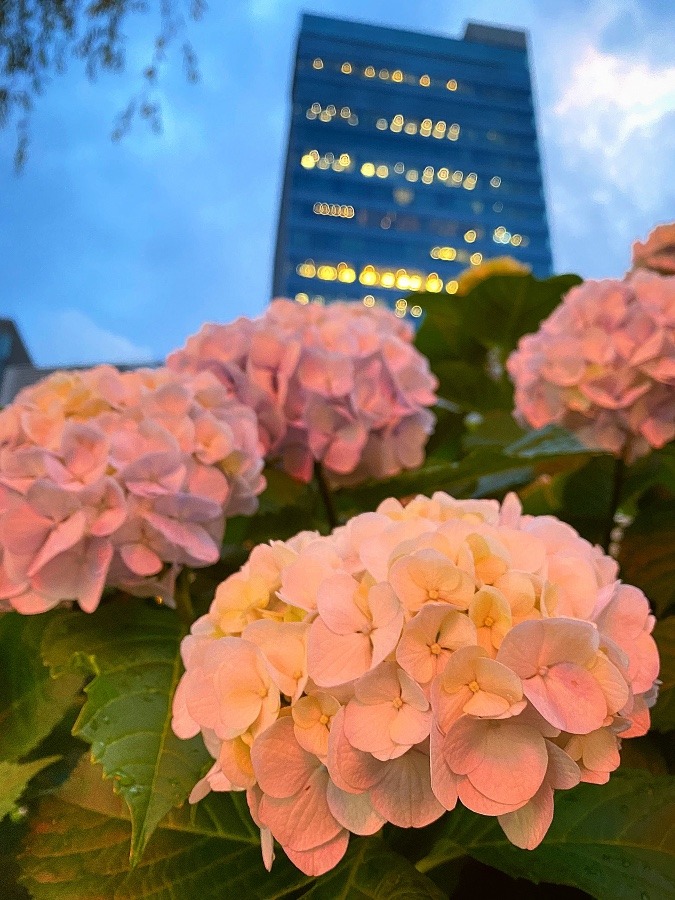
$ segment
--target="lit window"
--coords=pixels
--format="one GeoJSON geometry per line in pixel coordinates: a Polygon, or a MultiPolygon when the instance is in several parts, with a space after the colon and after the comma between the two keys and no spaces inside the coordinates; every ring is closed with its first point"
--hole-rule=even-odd
{"type": "Polygon", "coordinates": [[[419,275],[410,275],[410,289],[413,291],[419,291],[422,287],[422,277],[419,275]]]}
{"type": "Polygon", "coordinates": [[[375,304],[375,299],[373,295],[366,295],[363,299],[363,303],[365,307],[372,308],[375,304]]]}
{"type": "Polygon", "coordinates": [[[349,154],[347,153],[342,153],[339,158],[340,164],[346,167],[350,165],[351,163],[351,159],[349,154]]]}
{"type": "Polygon", "coordinates": [[[443,289],[443,281],[439,278],[438,274],[434,272],[429,275],[426,280],[426,287],[427,291],[434,293],[440,293],[443,289]]]}
{"type": "Polygon", "coordinates": [[[375,173],[375,167],[373,163],[367,162],[362,165],[360,170],[362,175],[366,177],[372,177],[375,173]]]}
{"type": "Polygon", "coordinates": [[[417,124],[414,122],[407,122],[404,128],[405,133],[413,135],[417,133],[417,124]]]}
{"type": "Polygon", "coordinates": [[[309,108],[306,112],[306,117],[311,120],[315,119],[316,117],[316,113],[315,113],[310,109],[309,108]]]}
{"type": "Polygon", "coordinates": [[[431,80],[429,76],[425,74],[420,77],[419,82],[421,86],[425,87],[429,87],[431,83],[431,80]]]}
{"type": "Polygon", "coordinates": [[[306,293],[302,292],[295,295],[295,300],[299,303],[304,305],[309,303],[309,297],[306,293]]]}
{"type": "Polygon", "coordinates": [[[441,248],[437,246],[431,249],[430,254],[431,258],[435,259],[439,259],[440,258],[440,254],[441,248]]]}
{"type": "Polygon", "coordinates": [[[388,216],[384,216],[381,220],[380,224],[381,226],[384,230],[388,230],[391,226],[392,222],[391,218],[388,216]]]}
{"type": "Polygon", "coordinates": [[[389,72],[386,68],[379,70],[379,78],[383,80],[388,80],[389,78],[389,72]]]}
{"type": "Polygon", "coordinates": [[[455,141],[458,139],[460,132],[460,126],[456,123],[454,123],[449,126],[447,136],[449,140],[455,141]]]}
{"type": "Polygon", "coordinates": [[[452,176],[452,180],[455,184],[459,184],[462,182],[463,178],[463,173],[461,170],[457,170],[453,172],[452,176]]]}
{"type": "Polygon", "coordinates": [[[297,274],[303,277],[311,278],[315,277],[316,273],[316,268],[314,264],[313,260],[309,259],[303,263],[298,265],[296,269],[297,274]]]}
{"type": "Polygon", "coordinates": [[[403,74],[401,70],[396,70],[392,73],[392,77],[391,75],[393,81],[399,83],[403,81],[403,74]]]}
{"type": "Polygon", "coordinates": [[[412,182],[416,182],[418,179],[418,173],[416,169],[411,169],[406,172],[405,177],[408,181],[412,182]]]}
{"type": "Polygon", "coordinates": [[[338,271],[338,278],[340,282],[346,283],[350,283],[354,282],[356,278],[356,274],[354,269],[350,267],[346,267],[338,271]]]}
{"type": "Polygon", "coordinates": [[[323,60],[320,58],[315,58],[312,63],[313,67],[313,68],[318,70],[323,69],[324,63],[323,65],[323,60]]]}
{"type": "Polygon", "coordinates": [[[407,301],[403,298],[398,298],[395,305],[397,309],[405,310],[407,306],[407,301]]]}
{"type": "Polygon", "coordinates": [[[457,81],[454,79],[449,79],[446,84],[446,88],[451,91],[456,91],[457,89],[457,81]]]}
{"type": "Polygon", "coordinates": [[[503,211],[503,203],[499,202],[497,202],[493,204],[493,211],[498,212],[498,213],[503,211]]]}
{"type": "Polygon", "coordinates": [[[397,162],[394,166],[394,171],[398,174],[403,174],[405,170],[405,165],[401,162],[397,162]]]}
{"type": "Polygon", "coordinates": [[[456,294],[458,287],[458,282],[455,280],[451,280],[446,283],[446,292],[450,294],[456,294]]]}
{"type": "Polygon", "coordinates": [[[352,72],[352,67],[351,63],[347,62],[344,62],[341,67],[341,72],[345,74],[351,74],[352,72]]]}
{"type": "Polygon", "coordinates": [[[513,234],[511,238],[511,244],[514,246],[519,246],[522,244],[523,240],[522,236],[518,234],[513,234]]]}
{"type": "Polygon", "coordinates": [[[447,126],[445,122],[441,120],[435,124],[433,132],[433,136],[438,139],[443,138],[445,134],[447,126]]]}
{"type": "Polygon", "coordinates": [[[401,309],[397,308],[394,311],[396,316],[400,318],[404,317],[406,313],[405,309],[401,309]]]}
{"type": "Polygon", "coordinates": [[[337,275],[337,270],[335,267],[328,265],[322,265],[318,267],[317,272],[319,279],[324,280],[332,281],[336,279],[337,275]]]}
{"type": "Polygon", "coordinates": [[[401,114],[396,114],[393,118],[392,123],[397,125],[398,126],[402,126],[404,123],[404,118],[401,114]]]}
{"type": "Polygon", "coordinates": [[[379,130],[386,130],[388,126],[387,120],[383,118],[379,118],[376,122],[376,128],[379,130]]]}
{"type": "Polygon", "coordinates": [[[369,78],[371,78],[375,77],[375,70],[373,66],[367,66],[364,71],[365,76],[369,78]]]}
{"type": "Polygon", "coordinates": [[[410,312],[413,317],[420,317],[422,313],[422,307],[418,305],[415,305],[411,307],[410,312]]]}
{"type": "Polygon", "coordinates": [[[372,265],[366,265],[360,274],[359,279],[360,282],[365,285],[370,286],[377,284],[378,280],[378,276],[372,265]]]}
{"type": "Polygon", "coordinates": [[[469,229],[464,235],[464,240],[468,243],[473,243],[476,239],[477,235],[475,229],[469,229]]]}
{"type": "Polygon", "coordinates": [[[477,252],[470,256],[470,264],[476,266],[482,263],[483,258],[481,253],[477,252]]]}
{"type": "Polygon", "coordinates": [[[447,180],[450,176],[450,174],[448,168],[444,167],[438,170],[438,178],[443,181],[447,180]]]}
{"type": "Polygon", "coordinates": [[[498,176],[493,176],[490,181],[490,185],[494,188],[496,188],[500,187],[501,183],[501,178],[498,176]]]}
{"type": "Polygon", "coordinates": [[[404,290],[409,289],[410,285],[410,280],[405,270],[402,269],[397,271],[396,278],[396,285],[399,289],[404,290]]]}
{"type": "Polygon", "coordinates": [[[327,106],[326,110],[327,112],[331,117],[336,115],[336,108],[335,106],[331,104],[331,105],[327,106]]]}
{"type": "Polygon", "coordinates": [[[313,157],[309,154],[304,154],[301,159],[301,164],[304,168],[309,169],[313,169],[316,163],[313,157]]]}
{"type": "Polygon", "coordinates": [[[351,111],[349,107],[346,106],[341,108],[340,112],[340,116],[345,119],[349,118],[351,114],[351,111]]]}
{"type": "Polygon", "coordinates": [[[394,272],[386,271],[381,274],[380,278],[380,282],[382,286],[386,288],[390,288],[394,287],[395,283],[395,277],[394,272]]]}
{"type": "Polygon", "coordinates": [[[389,173],[387,165],[378,165],[375,170],[375,174],[380,178],[386,178],[389,173]]]}

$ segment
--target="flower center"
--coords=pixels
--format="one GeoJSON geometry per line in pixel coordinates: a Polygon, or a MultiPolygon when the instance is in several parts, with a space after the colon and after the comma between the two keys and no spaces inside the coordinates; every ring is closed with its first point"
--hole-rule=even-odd
{"type": "Polygon", "coordinates": [[[547,675],[549,670],[549,667],[545,666],[540,666],[537,671],[539,675],[543,677],[547,675]]]}
{"type": "Polygon", "coordinates": [[[490,616],[489,616],[484,619],[484,626],[487,627],[492,627],[494,624],[494,619],[490,616]]]}
{"type": "Polygon", "coordinates": [[[476,680],[472,680],[468,685],[469,689],[474,693],[478,692],[480,690],[480,686],[476,680]]]}
{"type": "Polygon", "coordinates": [[[396,709],[400,709],[402,707],[403,703],[402,699],[400,697],[396,697],[393,701],[393,705],[396,709]]]}
{"type": "Polygon", "coordinates": [[[322,725],[327,725],[329,721],[329,717],[325,714],[322,714],[319,719],[319,723],[322,725]]]}
{"type": "Polygon", "coordinates": [[[436,656],[440,654],[442,647],[436,642],[429,646],[429,648],[431,653],[436,656]]]}
{"type": "Polygon", "coordinates": [[[436,589],[431,589],[428,591],[428,595],[429,599],[434,600],[438,598],[439,596],[439,591],[436,589]]]}

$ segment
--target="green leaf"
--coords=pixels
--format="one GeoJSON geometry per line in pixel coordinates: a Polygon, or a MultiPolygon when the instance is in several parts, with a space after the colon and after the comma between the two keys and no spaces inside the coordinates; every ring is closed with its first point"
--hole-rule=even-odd
{"type": "Polygon", "coordinates": [[[675,503],[670,499],[662,502],[643,503],[633,523],[627,528],[622,540],[618,557],[624,582],[638,586],[643,590],[658,616],[663,616],[675,603],[675,503]]]}
{"type": "Polygon", "coordinates": [[[513,392],[510,382],[506,379],[495,380],[479,365],[460,360],[442,360],[434,364],[434,372],[439,380],[438,395],[468,411],[486,412],[495,409],[511,410],[513,406],[513,392]]]}
{"type": "Polygon", "coordinates": [[[75,702],[82,683],[81,676],[69,674],[54,680],[41,659],[40,647],[43,634],[48,625],[64,614],[59,610],[37,616],[27,616],[12,612],[0,615],[0,737],[0,759],[17,759],[24,756],[39,744],[51,731],[75,702]]]}
{"type": "Polygon", "coordinates": [[[652,711],[652,727],[661,731],[668,731],[675,730],[675,615],[656,623],[653,635],[658,646],[661,664],[659,677],[662,682],[659,691],[657,702],[652,711]]]}
{"type": "Polygon", "coordinates": [[[437,364],[451,359],[462,360],[479,365],[484,364],[486,359],[485,347],[473,337],[469,335],[463,321],[463,308],[457,301],[457,296],[441,296],[424,293],[414,295],[414,301],[423,307],[425,315],[421,326],[418,330],[415,339],[416,348],[429,359],[431,366],[434,371],[437,364]]]}
{"type": "Polygon", "coordinates": [[[615,772],[607,785],[583,784],[569,791],[556,792],[554,820],[544,841],[534,851],[523,851],[509,844],[495,818],[479,816],[459,807],[445,817],[445,826],[428,855],[417,864],[418,870],[426,872],[466,853],[515,877],[522,877],[538,883],[542,881],[564,884],[579,888],[602,900],[672,900],[675,896],[675,776],[654,777],[643,771],[628,770],[615,772]]]}
{"type": "Polygon", "coordinates": [[[559,304],[563,295],[572,287],[582,282],[577,275],[568,274],[540,280],[529,274],[520,276],[495,275],[479,283],[465,296],[455,298],[461,310],[461,320],[467,334],[488,347],[497,347],[505,354],[514,349],[522,335],[536,331],[541,321],[549,315],[559,304]]]}
{"type": "Polygon", "coordinates": [[[309,890],[301,894],[302,898],[314,900],[441,900],[447,896],[428,878],[416,870],[412,864],[386,846],[380,838],[352,839],[348,853],[335,869],[318,879],[309,890]]]}
{"type": "Polygon", "coordinates": [[[171,731],[171,702],[182,668],[179,650],[182,629],[174,611],[119,597],[90,615],[75,611],[55,619],[45,633],[42,648],[45,659],[55,674],[65,671],[75,671],[94,676],[85,689],[87,698],[72,732],[90,743],[92,760],[101,763],[106,777],[111,778],[131,810],[132,826],[131,861],[137,863],[154,829],[172,807],[182,804],[201,775],[209,758],[200,736],[188,741],[179,740],[171,731]]]}
{"type": "Polygon", "coordinates": [[[280,853],[269,875],[263,867],[257,828],[253,825],[243,794],[212,794],[197,805],[171,811],[155,830],[141,862],[130,872],[128,852],[130,829],[128,810],[96,770],[84,760],[59,792],[40,802],[20,859],[21,880],[35,900],[208,900],[240,897],[244,900],[276,900],[310,882],[280,853]]]}
{"type": "Polygon", "coordinates": [[[39,772],[58,759],[58,757],[50,757],[26,763],[16,763],[4,761],[0,761],[0,820],[15,810],[17,802],[23,793],[29,781],[39,772]]]}
{"type": "Polygon", "coordinates": [[[579,442],[575,435],[558,426],[550,425],[537,430],[531,431],[516,440],[505,448],[505,453],[529,459],[543,459],[553,456],[581,455],[585,457],[594,453],[579,442]]]}

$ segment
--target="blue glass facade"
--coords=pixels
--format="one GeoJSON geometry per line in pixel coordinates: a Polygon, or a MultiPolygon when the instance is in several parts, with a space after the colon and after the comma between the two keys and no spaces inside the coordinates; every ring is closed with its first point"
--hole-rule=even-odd
{"type": "Polygon", "coordinates": [[[552,266],[525,33],[469,23],[464,38],[459,40],[304,14],[299,36],[292,93],[292,112],[276,249],[273,291],[276,296],[294,297],[299,301],[344,299],[387,303],[403,315],[420,310],[401,299],[412,290],[454,294],[458,271],[493,257],[508,254],[530,265],[538,277],[550,275],[552,266]]]}

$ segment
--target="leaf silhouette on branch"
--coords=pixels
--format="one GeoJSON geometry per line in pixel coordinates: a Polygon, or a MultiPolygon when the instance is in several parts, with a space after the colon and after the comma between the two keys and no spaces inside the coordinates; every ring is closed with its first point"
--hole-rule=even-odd
{"type": "Polygon", "coordinates": [[[77,0],[11,0],[0,4],[0,130],[15,122],[17,138],[14,159],[16,171],[20,171],[27,162],[30,120],[35,101],[53,77],[64,73],[70,60],[82,62],[87,77],[93,80],[101,73],[124,71],[129,24],[142,13],[158,19],[156,35],[147,52],[147,61],[141,74],[141,87],[117,118],[111,135],[117,141],[128,131],[136,117],[146,120],[154,131],[161,131],[161,111],[156,92],[158,78],[165,61],[169,46],[182,37],[183,66],[187,80],[193,83],[199,79],[196,55],[187,35],[188,23],[200,19],[206,7],[203,0],[157,0],[144,4],[136,0],[98,0],[88,3],[77,0]]]}

